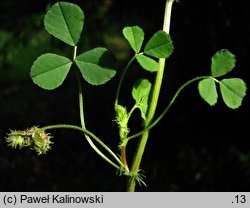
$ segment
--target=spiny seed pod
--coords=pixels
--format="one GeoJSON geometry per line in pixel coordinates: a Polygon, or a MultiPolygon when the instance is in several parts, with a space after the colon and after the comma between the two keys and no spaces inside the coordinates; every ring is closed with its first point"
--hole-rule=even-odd
{"type": "Polygon", "coordinates": [[[33,146],[34,150],[39,154],[37,155],[46,154],[51,148],[51,146],[50,145],[54,143],[49,140],[53,137],[49,135],[51,134],[45,133],[45,131],[38,130],[38,131],[34,132],[36,133],[32,135],[34,143],[33,146]]]}
{"type": "Polygon", "coordinates": [[[54,143],[49,140],[53,137],[49,135],[51,134],[46,133],[44,130],[38,128],[38,127],[35,126],[23,131],[10,130],[10,132],[6,138],[6,140],[9,144],[7,145],[13,147],[11,148],[15,148],[19,147],[20,149],[23,147],[28,146],[32,149],[36,151],[38,155],[44,154],[48,153],[46,152],[51,149],[51,146],[50,145],[54,143]]]}
{"type": "Polygon", "coordinates": [[[6,142],[9,144],[7,145],[13,147],[11,148],[15,148],[19,147],[19,149],[20,149],[25,146],[25,140],[19,132],[14,130],[10,130],[10,134],[9,132],[8,137],[6,137],[6,142]]]}

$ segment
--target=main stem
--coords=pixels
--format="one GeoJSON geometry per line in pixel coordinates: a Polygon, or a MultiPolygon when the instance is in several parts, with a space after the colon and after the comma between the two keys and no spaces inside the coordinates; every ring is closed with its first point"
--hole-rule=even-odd
{"type": "MultiPolygon", "coordinates": [[[[165,65],[165,60],[166,59],[163,58],[159,59],[159,67],[156,78],[152,95],[146,122],[145,126],[149,125],[153,118],[156,110],[157,105],[163,78],[165,65]]],[[[138,173],[140,165],[145,148],[148,138],[149,134],[149,130],[144,132],[138,145],[137,151],[135,154],[130,173],[131,172],[134,173],[138,173]]],[[[166,33],[169,33],[170,27],[170,23],[172,7],[174,0],[167,0],[166,2],[164,18],[163,29],[166,33]]],[[[136,182],[134,178],[132,177],[131,177],[128,182],[128,187],[127,191],[131,192],[135,191],[136,182]]]]}

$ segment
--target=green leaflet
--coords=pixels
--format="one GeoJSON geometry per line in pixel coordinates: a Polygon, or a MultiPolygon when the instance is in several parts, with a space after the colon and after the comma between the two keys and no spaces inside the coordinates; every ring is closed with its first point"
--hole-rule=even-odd
{"type": "Polygon", "coordinates": [[[116,62],[115,57],[105,48],[103,48],[99,47],[101,48],[96,48],[81,54],[81,55],[77,56],[75,61],[81,72],[84,79],[89,83],[93,85],[100,85],[105,83],[115,76],[116,72],[116,62]]]}
{"type": "Polygon", "coordinates": [[[172,41],[170,35],[165,32],[161,30],[160,30],[153,35],[146,45],[144,51],[144,53],[150,56],[157,58],[167,58],[172,54],[173,50],[173,46],[172,41]]]}
{"type": "Polygon", "coordinates": [[[136,54],[136,59],[141,66],[141,67],[150,72],[154,72],[158,71],[159,66],[158,62],[157,62],[153,59],[146,56],[142,54],[138,54],[137,56],[136,54]]]}
{"type": "Polygon", "coordinates": [[[220,83],[220,89],[222,96],[223,100],[228,107],[234,109],[238,108],[241,105],[242,101],[242,100],[246,94],[246,92],[247,88],[245,83],[242,79],[236,78],[233,78],[229,79],[223,79],[220,83]]]}
{"type": "Polygon", "coordinates": [[[213,77],[209,77],[211,78],[204,79],[199,82],[198,87],[199,92],[201,96],[208,104],[212,106],[216,104],[218,96],[216,88],[216,85],[214,80],[213,77]]]}
{"type": "Polygon", "coordinates": [[[234,55],[228,50],[227,49],[223,49],[221,50],[216,52],[214,56],[212,58],[211,68],[211,72],[213,77],[219,77],[224,75],[231,71],[235,66],[235,64],[236,60],[234,55]]]}
{"type": "Polygon", "coordinates": [[[58,87],[62,84],[68,73],[72,64],[72,61],[65,57],[54,54],[48,53],[40,56],[35,61],[32,66],[30,75],[34,83],[44,89],[50,90],[54,89],[58,87]]]}
{"type": "Polygon", "coordinates": [[[148,80],[144,79],[140,79],[136,81],[133,87],[132,94],[132,95],[136,102],[136,106],[140,109],[142,118],[145,120],[146,119],[146,115],[148,106],[148,102],[149,96],[151,89],[151,84],[148,80]]]}
{"type": "Polygon", "coordinates": [[[125,27],[123,30],[123,34],[125,38],[126,38],[129,43],[131,47],[135,52],[135,53],[139,53],[140,50],[144,39],[144,33],[142,29],[140,27],[136,26],[131,26],[133,27],[125,27]]]}
{"type": "MultiPolygon", "coordinates": [[[[219,83],[220,89],[221,94],[224,102],[229,108],[235,109],[239,107],[242,103],[243,98],[245,97],[247,88],[245,83],[242,79],[236,78],[229,78],[231,79],[216,80],[217,83],[219,83]]],[[[200,81],[198,86],[199,92],[201,96],[208,104],[212,105],[216,104],[218,95],[217,94],[216,84],[214,79],[213,77],[209,77],[200,81]]]]}
{"type": "Polygon", "coordinates": [[[46,29],[50,34],[64,42],[72,46],[76,46],[79,40],[82,31],[84,20],[84,15],[81,9],[77,5],[70,3],[64,2],[61,2],[54,4],[47,13],[44,20],[44,24],[46,29]]]}

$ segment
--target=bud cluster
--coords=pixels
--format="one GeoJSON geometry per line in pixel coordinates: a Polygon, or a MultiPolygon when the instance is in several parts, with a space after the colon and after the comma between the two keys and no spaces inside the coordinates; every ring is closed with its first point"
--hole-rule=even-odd
{"type": "Polygon", "coordinates": [[[126,146],[127,140],[127,136],[129,132],[128,123],[129,117],[126,108],[122,106],[117,104],[115,107],[116,113],[116,121],[118,125],[119,129],[120,141],[121,139],[119,147],[123,147],[126,146]]]}
{"type": "Polygon", "coordinates": [[[26,130],[10,130],[10,133],[7,135],[6,140],[8,144],[9,142],[8,146],[10,146],[13,148],[18,148],[20,149],[24,147],[30,147],[31,149],[36,151],[38,155],[45,154],[51,149],[51,144],[53,144],[54,143],[49,140],[53,137],[47,133],[43,130],[38,128],[39,127],[34,126],[26,130]]]}

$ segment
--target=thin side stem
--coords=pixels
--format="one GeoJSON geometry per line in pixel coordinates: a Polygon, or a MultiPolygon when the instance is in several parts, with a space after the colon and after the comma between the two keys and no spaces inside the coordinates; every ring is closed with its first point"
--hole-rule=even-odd
{"type": "MultiPolygon", "coordinates": [[[[82,88],[80,80],[80,77],[78,73],[77,76],[77,80],[79,91],[79,101],[80,115],[81,125],[83,129],[86,129],[84,116],[83,101],[83,97],[82,88]]],[[[113,151],[110,150],[110,148],[108,148],[106,144],[103,143],[100,139],[96,137],[91,137],[93,138],[105,149],[121,164],[122,164],[120,160],[113,152],[113,151]]],[[[90,145],[91,145],[92,142],[88,135],[89,134],[85,134],[85,136],[90,145]]],[[[106,156],[105,155],[105,160],[107,160],[106,156]]],[[[98,152],[100,152],[99,149],[98,152]]]]}
{"type": "MultiPolygon", "coordinates": [[[[149,105],[149,109],[146,122],[145,125],[147,126],[152,120],[154,116],[156,109],[160,92],[162,82],[164,73],[165,63],[165,59],[161,58],[160,60],[159,58],[159,69],[158,69],[156,78],[152,95],[150,104],[149,105]]],[[[144,132],[138,146],[137,151],[135,154],[132,165],[131,170],[132,173],[138,173],[140,165],[144,151],[148,138],[149,134],[149,130],[144,132]]],[[[167,0],[166,2],[164,18],[163,29],[166,33],[169,33],[170,26],[170,22],[172,6],[174,0],[167,0]]],[[[135,191],[136,182],[134,178],[130,178],[128,182],[128,188],[127,190],[131,192],[135,191]]]]}
{"type": "Polygon", "coordinates": [[[78,90],[79,106],[80,119],[82,128],[86,129],[85,122],[84,114],[83,101],[83,94],[81,82],[80,78],[79,71],[78,72],[75,68],[75,73],[77,81],[78,90]]]}
{"type": "Polygon", "coordinates": [[[119,97],[121,89],[122,84],[126,74],[128,70],[128,69],[135,59],[136,58],[136,54],[129,62],[126,66],[122,73],[121,77],[118,84],[116,95],[115,102],[115,106],[118,105],[119,97]]]}
{"type": "MultiPolygon", "coordinates": [[[[110,153],[119,164],[122,165],[122,163],[121,161],[112,150],[97,137],[92,133],[90,132],[84,134],[88,142],[93,149],[105,160],[113,166],[117,168],[118,166],[116,165],[101,152],[94,144],[89,136],[90,136],[97,142],[106,150],[110,153]],[[90,133],[92,134],[89,134],[90,133]]],[[[82,128],[82,132],[86,131],[85,119],[84,116],[83,99],[83,95],[82,86],[80,78],[79,71],[75,69],[75,73],[77,81],[78,91],[79,102],[79,106],[80,120],[82,128]]],[[[77,52],[77,46],[74,47],[73,60],[77,59],[76,58],[77,52]]]]}
{"type": "MultiPolygon", "coordinates": [[[[131,64],[132,64],[136,57],[136,54],[128,63],[123,71],[120,79],[118,85],[116,94],[115,103],[115,109],[119,102],[119,97],[121,89],[122,84],[126,74],[131,64]]],[[[120,151],[122,164],[123,164],[124,168],[129,172],[129,169],[127,161],[126,152],[126,145],[122,147],[121,147],[120,151]]],[[[130,116],[133,111],[131,111],[129,116],[130,116]]]]}
{"type": "Polygon", "coordinates": [[[160,121],[167,113],[172,106],[178,96],[182,90],[194,82],[197,81],[207,78],[211,77],[209,76],[199,76],[201,77],[197,77],[190,80],[185,83],[180,87],[179,88],[167,106],[157,119],[156,119],[144,129],[140,132],[137,133],[133,135],[128,137],[127,139],[130,140],[137,137],[141,135],[145,132],[151,129],[160,122],[160,121]]]}
{"type": "Polygon", "coordinates": [[[77,56],[77,46],[74,46],[73,56],[73,60],[74,62],[77,56]]]}
{"type": "MultiPolygon", "coordinates": [[[[81,82],[79,72],[76,68],[75,70],[74,70],[77,81],[78,90],[79,106],[80,119],[82,128],[85,129],[86,129],[84,116],[83,101],[83,94],[81,82]]],[[[77,54],[77,46],[74,46],[73,59],[75,61],[77,54]]]]}
{"type": "MultiPolygon", "coordinates": [[[[128,139],[126,137],[127,142],[126,140],[126,144],[123,145],[120,150],[121,158],[122,162],[124,166],[128,173],[129,171],[129,167],[127,162],[126,149],[128,139]]],[[[134,111],[137,107],[136,104],[130,111],[128,114],[128,121],[134,111]]]]}
{"type": "Polygon", "coordinates": [[[129,169],[127,161],[126,152],[126,145],[125,147],[121,147],[120,153],[121,155],[121,160],[124,168],[129,172],[129,169]]]}
{"type": "MultiPolygon", "coordinates": [[[[84,136],[88,135],[88,138],[91,137],[98,143],[106,150],[110,153],[119,164],[120,165],[122,165],[122,163],[118,157],[110,150],[108,146],[101,141],[98,137],[91,132],[86,129],[84,129],[78,126],[66,124],[59,124],[55,125],[52,125],[41,128],[41,129],[45,131],[46,130],[62,128],[71,129],[77,130],[82,132],[86,135],[84,136]]],[[[103,154],[94,144],[90,138],[89,140],[86,138],[91,147],[105,160],[110,164],[117,169],[120,169],[120,167],[114,163],[103,154]]]]}

